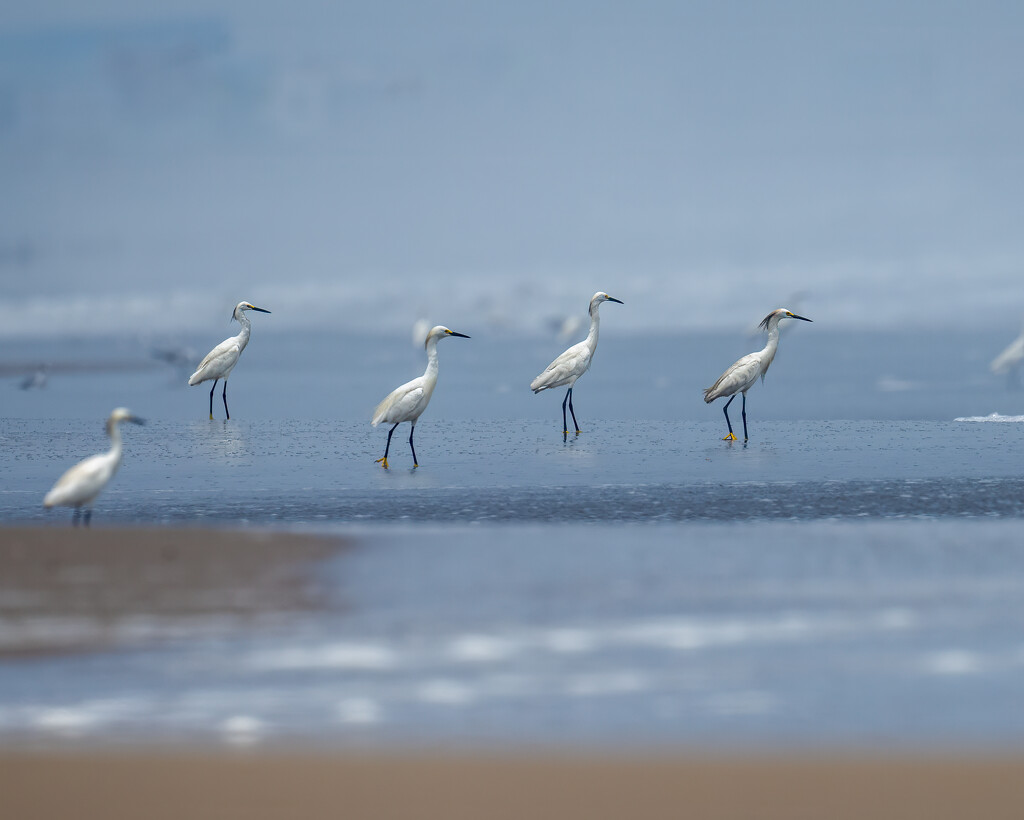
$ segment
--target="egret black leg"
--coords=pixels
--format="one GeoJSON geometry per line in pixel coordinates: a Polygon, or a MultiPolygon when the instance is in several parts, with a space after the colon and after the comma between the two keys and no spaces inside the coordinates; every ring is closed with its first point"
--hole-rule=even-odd
{"type": "Polygon", "coordinates": [[[732,395],[722,409],[727,422],[729,433],[725,440],[735,440],[735,438],[728,413],[728,407],[736,396],[732,395]]]}
{"type": "Polygon", "coordinates": [[[74,507],[73,510],[72,521],[71,519],[72,526],[78,526],[79,520],[81,513],[81,507],[74,507]]]}
{"type": "Polygon", "coordinates": [[[399,423],[395,423],[393,427],[389,430],[385,452],[384,456],[376,461],[376,463],[382,463],[382,465],[386,470],[388,467],[387,459],[389,452],[390,445],[393,434],[399,423]]]}
{"type": "Polygon", "coordinates": [[[745,392],[742,395],[742,408],[741,412],[742,416],[744,431],[744,441],[748,441],[747,424],[745,409],[745,392]]]}
{"type": "Polygon", "coordinates": [[[215,379],[211,388],[209,400],[209,419],[213,421],[213,414],[212,410],[213,404],[213,398],[215,389],[218,379],[215,379]]]}
{"type": "Polygon", "coordinates": [[[410,447],[412,452],[414,467],[418,467],[417,459],[413,443],[413,438],[415,427],[414,423],[411,428],[409,440],[410,447]]]}
{"type": "Polygon", "coordinates": [[[563,416],[563,433],[564,435],[568,433],[568,430],[566,416],[566,407],[569,400],[571,394],[572,388],[569,388],[566,394],[562,404],[563,416]]]}
{"type": "Polygon", "coordinates": [[[92,511],[91,507],[85,510],[83,514],[83,524],[85,527],[89,527],[91,519],[92,511]]]}
{"type": "Polygon", "coordinates": [[[228,406],[226,396],[226,391],[228,383],[226,379],[223,386],[222,397],[223,401],[226,415],[226,419],[230,419],[230,415],[228,411],[228,406]]]}
{"type": "Polygon", "coordinates": [[[570,412],[574,421],[575,429],[577,436],[581,431],[575,416],[574,411],[572,400],[572,388],[570,388],[568,392],[568,404],[570,412]]]}

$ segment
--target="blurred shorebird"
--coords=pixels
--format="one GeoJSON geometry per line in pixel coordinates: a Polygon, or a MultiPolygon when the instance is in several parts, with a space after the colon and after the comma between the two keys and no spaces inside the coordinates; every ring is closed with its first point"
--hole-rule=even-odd
{"type": "Polygon", "coordinates": [[[111,442],[110,451],[86,458],[66,471],[44,498],[44,507],[69,506],[74,508],[71,524],[76,525],[81,517],[85,526],[89,525],[94,501],[116,472],[120,465],[122,453],[122,441],[118,425],[124,421],[141,425],[145,422],[125,408],[115,408],[106,422],[106,429],[111,442]]]}

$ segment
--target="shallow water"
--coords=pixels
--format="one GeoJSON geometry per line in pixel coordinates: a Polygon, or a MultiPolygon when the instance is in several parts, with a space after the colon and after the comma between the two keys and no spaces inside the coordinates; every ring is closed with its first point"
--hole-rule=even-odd
{"type": "Polygon", "coordinates": [[[0,516],[4,521],[67,526],[68,510],[43,511],[40,498],[64,468],[105,446],[101,418],[117,403],[149,417],[146,427],[126,426],[124,467],[96,505],[95,523],[272,526],[351,535],[356,545],[318,570],[329,600],[323,611],[291,614],[270,626],[202,627],[155,641],[127,638],[112,651],[0,661],[0,744],[199,740],[244,744],[288,740],[336,745],[460,742],[615,745],[1024,746],[1024,603],[1024,398],[985,373],[987,342],[976,338],[877,340],[859,357],[834,337],[787,336],[767,383],[749,394],[750,442],[726,444],[720,403],[706,408],[687,361],[718,371],[718,339],[603,339],[598,359],[575,393],[581,436],[561,436],[560,395],[531,396],[524,385],[560,347],[548,339],[523,344],[517,373],[493,371],[507,351],[495,340],[446,342],[438,393],[415,433],[420,468],[412,470],[405,425],[394,434],[390,471],[377,466],[387,434],[364,420],[376,399],[423,368],[419,350],[379,351],[377,341],[333,340],[362,363],[341,383],[327,354],[302,359],[303,338],[272,339],[248,351],[231,386],[232,421],[205,419],[208,389],[186,389],[161,369],[66,375],[35,391],[11,391],[0,426],[0,516]],[[821,369],[821,360],[845,362],[845,370],[821,369]]]}

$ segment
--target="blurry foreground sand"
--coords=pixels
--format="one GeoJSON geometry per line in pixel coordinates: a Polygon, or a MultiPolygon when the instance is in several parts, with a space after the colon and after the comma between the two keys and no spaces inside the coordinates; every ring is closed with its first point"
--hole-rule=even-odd
{"type": "Polygon", "coordinates": [[[0,799],[4,817],[23,819],[75,817],[80,820],[213,818],[259,820],[266,818],[440,818],[444,820],[473,820],[697,818],[858,820],[975,818],[1016,820],[1024,814],[1024,766],[1018,759],[930,759],[854,757],[712,757],[704,760],[692,755],[612,758],[586,755],[418,754],[239,754],[200,753],[0,755],[0,799]]]}
{"type": "MultiPolygon", "coordinates": [[[[20,751],[12,745],[0,750],[0,818],[160,819],[245,818],[441,818],[448,820],[655,818],[816,818],[862,820],[1024,817],[1024,758],[1009,755],[959,755],[943,749],[932,755],[870,753],[701,755],[693,749],[632,755],[590,750],[531,753],[527,750],[382,752],[184,749],[174,748],[88,749],[76,744],[74,750],[20,751]]],[[[260,618],[328,606],[316,581],[316,564],[346,546],[341,540],[253,531],[46,528],[0,528],[0,663],[20,655],[142,644],[186,634],[215,615],[222,629],[260,627],[260,618]]]]}

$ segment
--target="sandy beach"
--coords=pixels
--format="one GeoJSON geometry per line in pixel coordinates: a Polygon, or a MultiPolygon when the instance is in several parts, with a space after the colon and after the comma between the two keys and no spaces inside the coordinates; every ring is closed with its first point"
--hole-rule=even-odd
{"type": "Polygon", "coordinates": [[[694,755],[597,756],[590,754],[378,754],[214,754],[207,751],[165,753],[134,750],[130,753],[0,755],[0,787],[5,816],[25,820],[74,816],[86,820],[120,817],[153,820],[192,818],[440,818],[447,820],[520,820],[525,817],[591,820],[598,818],[754,818],[854,820],[984,818],[992,820],[1019,818],[1024,800],[1024,761],[1015,758],[938,756],[917,758],[863,755],[701,757],[694,755]]]}

